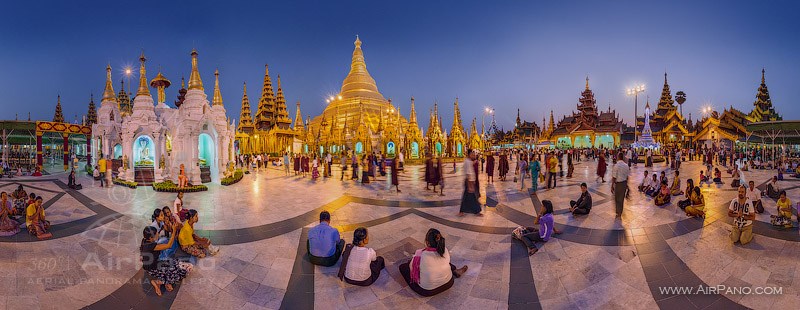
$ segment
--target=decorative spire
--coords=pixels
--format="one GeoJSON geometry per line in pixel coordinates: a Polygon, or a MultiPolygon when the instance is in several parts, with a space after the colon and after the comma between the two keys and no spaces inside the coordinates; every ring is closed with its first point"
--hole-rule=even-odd
{"type": "Polygon", "coordinates": [[[213,95],[212,106],[216,106],[217,105],[221,106],[223,105],[223,101],[220,90],[219,85],[219,74],[218,70],[215,70],[215,83],[213,95]]]}
{"type": "Polygon", "coordinates": [[[284,129],[289,129],[291,125],[291,120],[289,116],[288,110],[282,88],[280,74],[277,77],[277,91],[275,103],[275,122],[279,128],[284,129]]]}
{"type": "Polygon", "coordinates": [[[761,84],[765,84],[765,68],[762,67],[762,71],[761,84]]]}
{"type": "Polygon", "coordinates": [[[383,101],[385,99],[381,93],[379,92],[375,81],[370,75],[367,69],[363,52],[361,48],[362,44],[361,40],[357,37],[354,43],[355,47],[352,55],[350,71],[347,76],[343,81],[341,89],[339,94],[345,99],[355,97],[365,97],[383,101]]]}
{"type": "Polygon", "coordinates": [[[301,114],[300,105],[300,101],[296,101],[296,114],[294,124],[294,130],[297,131],[302,131],[304,130],[303,119],[301,114]]]}
{"type": "MultiPolygon", "coordinates": [[[[86,119],[87,125],[97,124],[97,116],[95,104],[93,100],[93,94],[91,94],[90,97],[90,102],[88,108],[87,117],[86,119]]],[[[113,94],[113,89],[112,92],[113,94]]]]}
{"type": "Polygon", "coordinates": [[[255,124],[257,129],[264,130],[270,129],[275,123],[275,100],[270,76],[269,75],[268,65],[265,64],[265,72],[261,95],[258,106],[255,118],[255,124]]]}
{"type": "Polygon", "coordinates": [[[54,117],[53,118],[53,122],[64,122],[64,118],[63,116],[62,109],[60,101],[60,95],[58,95],[57,104],[55,111],[54,117]]]}
{"type": "Polygon", "coordinates": [[[243,87],[243,95],[241,104],[240,121],[238,127],[238,131],[243,132],[250,133],[254,130],[251,115],[251,109],[247,93],[246,81],[243,87]]]}
{"type": "Polygon", "coordinates": [[[128,114],[132,112],[132,107],[130,98],[129,94],[125,91],[124,83],[124,79],[122,80],[121,81],[121,89],[118,95],[118,108],[121,112],[119,113],[128,114]]]}
{"type": "Polygon", "coordinates": [[[554,118],[553,110],[551,110],[549,124],[548,132],[553,132],[554,130],[555,125],[554,118]]]}
{"type": "Polygon", "coordinates": [[[146,59],[144,54],[143,51],[139,59],[140,61],[140,78],[139,87],[136,95],[139,96],[141,95],[146,96],[150,96],[150,94],[147,82],[146,76],[145,63],[146,59]]]}
{"type": "Polygon", "coordinates": [[[188,90],[204,90],[203,85],[198,69],[198,58],[197,60],[198,54],[194,48],[190,54],[192,59],[191,61],[192,67],[190,77],[189,86],[188,90]]]}
{"type": "Polygon", "coordinates": [[[589,78],[587,74],[586,79],[585,90],[589,90],[590,89],[589,84],[589,78]]]}
{"type": "Polygon", "coordinates": [[[516,127],[519,128],[521,124],[520,114],[520,110],[518,107],[517,112],[516,123],[516,127]]]}
{"type": "Polygon", "coordinates": [[[102,101],[110,101],[117,102],[117,98],[114,92],[111,77],[111,67],[109,63],[106,68],[106,81],[102,101]]]}
{"type": "MultiPolygon", "coordinates": [[[[674,101],[671,94],[670,87],[667,80],[667,73],[665,72],[664,86],[663,87],[661,96],[659,100],[658,107],[662,109],[667,108],[672,108],[674,105],[674,101]]],[[[664,114],[659,114],[662,115],[664,114]]]]}
{"type": "Polygon", "coordinates": [[[415,107],[414,98],[412,95],[411,99],[411,103],[409,119],[409,124],[413,126],[416,126],[417,124],[417,117],[415,107]]]}
{"type": "Polygon", "coordinates": [[[181,88],[178,92],[177,100],[174,103],[176,107],[180,108],[180,107],[183,103],[185,100],[185,96],[188,92],[185,86],[185,81],[183,76],[181,79],[181,88]]]}

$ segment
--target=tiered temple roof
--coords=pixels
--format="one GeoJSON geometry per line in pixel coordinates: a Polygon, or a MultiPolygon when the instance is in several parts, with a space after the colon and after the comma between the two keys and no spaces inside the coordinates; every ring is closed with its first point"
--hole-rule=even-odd
{"type": "MultiPolygon", "coordinates": [[[[97,123],[97,117],[96,108],[95,104],[93,100],[93,94],[91,94],[90,98],[90,102],[88,108],[86,119],[86,125],[90,126],[97,123]]],[[[112,93],[113,95],[113,91],[112,89],[112,93]]]]}
{"type": "Polygon", "coordinates": [[[241,109],[238,127],[237,129],[239,132],[243,132],[249,134],[254,131],[254,125],[252,121],[251,114],[251,109],[247,92],[246,81],[243,86],[243,95],[241,103],[241,109]]]}
{"type": "MultiPolygon", "coordinates": [[[[577,108],[579,112],[575,112],[570,116],[565,116],[552,131],[548,136],[568,135],[578,131],[591,131],[599,133],[618,132],[622,129],[622,123],[614,111],[610,110],[606,112],[599,112],[597,108],[593,92],[589,87],[588,76],[586,79],[586,88],[581,94],[577,108]]],[[[552,113],[551,115],[551,123],[552,121],[552,113]]]]}
{"type": "Polygon", "coordinates": [[[57,101],[57,105],[55,109],[55,113],[53,118],[53,122],[64,122],[64,117],[62,111],[62,107],[60,101],[60,95],[58,95],[57,101]]]}
{"type": "Polygon", "coordinates": [[[265,72],[261,96],[260,96],[257,110],[255,118],[255,125],[258,130],[269,130],[275,123],[275,99],[270,76],[269,75],[268,65],[265,65],[265,72]]]}
{"type": "Polygon", "coordinates": [[[752,122],[771,121],[782,120],[782,118],[775,110],[772,104],[768,89],[765,82],[765,70],[762,69],[761,83],[757,91],[756,99],[754,102],[754,108],[748,116],[747,119],[752,122]]]}

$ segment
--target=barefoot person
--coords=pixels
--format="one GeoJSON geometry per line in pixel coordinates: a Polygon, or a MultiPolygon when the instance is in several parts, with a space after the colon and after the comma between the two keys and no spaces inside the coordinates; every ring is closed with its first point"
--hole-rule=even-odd
{"type": "Polygon", "coordinates": [[[215,255],[219,252],[219,248],[212,245],[209,239],[200,237],[195,234],[194,231],[193,225],[198,222],[199,218],[198,212],[193,209],[187,211],[187,218],[182,227],[179,234],[179,242],[182,250],[188,254],[198,258],[204,258],[207,254],[215,255]]]}
{"type": "Polygon", "coordinates": [[[730,238],[733,243],[740,242],[741,246],[748,243],[753,239],[752,226],[753,221],[755,218],[755,213],[750,202],[746,196],[746,189],[743,185],[738,188],[738,196],[731,201],[728,210],[728,216],[734,218],[733,224],[733,228],[730,234],[730,238]]]}
{"type": "Polygon", "coordinates": [[[41,196],[37,196],[32,204],[29,205],[26,210],[26,225],[30,233],[40,239],[44,239],[52,237],[52,234],[48,232],[51,223],[45,219],[45,211],[42,206],[43,199],[41,196]]]}
{"type": "Polygon", "coordinates": [[[353,243],[347,246],[342,256],[342,263],[339,270],[338,277],[346,282],[350,284],[361,286],[369,286],[378,278],[382,270],[385,266],[384,258],[377,255],[374,249],[365,247],[369,242],[369,238],[367,229],[363,227],[358,227],[353,234],[353,243]]]}
{"type": "Polygon", "coordinates": [[[152,226],[147,226],[143,231],[143,238],[141,242],[140,249],[142,267],[147,273],[151,279],[150,283],[153,287],[155,292],[158,296],[162,296],[160,285],[164,285],[168,292],[174,291],[172,284],[180,282],[187,274],[191,270],[192,265],[188,263],[179,263],[173,258],[163,258],[159,259],[162,251],[170,249],[175,241],[176,230],[176,226],[171,226],[171,231],[170,236],[167,242],[163,244],[157,244],[158,234],[158,229],[152,226]]]}
{"type": "Polygon", "coordinates": [[[553,212],[553,206],[550,200],[542,200],[542,209],[539,215],[534,222],[534,224],[538,224],[540,227],[527,227],[520,231],[515,230],[513,236],[524,243],[529,250],[529,256],[534,254],[539,250],[536,246],[537,242],[542,243],[547,242],[555,231],[554,229],[553,212]]]}
{"type": "Polygon", "coordinates": [[[400,272],[406,282],[413,291],[422,296],[429,297],[445,291],[454,285],[454,278],[459,278],[467,271],[468,267],[464,266],[457,269],[451,262],[450,254],[445,245],[445,239],[439,231],[431,228],[426,234],[425,241],[425,248],[416,251],[410,262],[403,263],[399,267],[400,272]]]}
{"type": "Polygon", "coordinates": [[[477,195],[478,190],[476,182],[477,176],[473,167],[473,162],[475,159],[475,154],[471,148],[468,152],[468,156],[464,161],[463,166],[463,170],[465,174],[464,189],[458,216],[463,216],[467,213],[471,213],[479,216],[483,216],[480,203],[478,200],[477,195]]]}
{"type": "Polygon", "coordinates": [[[611,191],[614,195],[616,216],[619,217],[622,215],[625,197],[628,189],[628,178],[630,169],[623,159],[624,155],[621,151],[618,155],[618,160],[612,172],[612,180],[611,191]]]}
{"type": "Polygon", "coordinates": [[[20,231],[18,222],[11,218],[13,207],[11,202],[8,198],[7,192],[2,192],[0,195],[0,236],[11,236],[16,234],[20,231]]]}

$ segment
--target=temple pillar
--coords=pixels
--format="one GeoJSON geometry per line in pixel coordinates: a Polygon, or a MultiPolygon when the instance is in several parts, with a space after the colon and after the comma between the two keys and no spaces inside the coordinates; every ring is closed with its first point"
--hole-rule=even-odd
{"type": "Polygon", "coordinates": [[[201,175],[199,164],[199,134],[193,134],[189,137],[189,142],[191,146],[189,149],[191,153],[190,162],[190,166],[185,168],[189,170],[188,174],[190,182],[194,185],[198,185],[202,183],[200,175],[201,175]]]}
{"type": "Polygon", "coordinates": [[[134,181],[135,173],[134,175],[133,162],[134,161],[133,154],[133,138],[131,134],[124,134],[122,141],[123,157],[123,172],[119,173],[119,178],[130,182],[134,181]]]}
{"type": "Polygon", "coordinates": [[[69,134],[65,133],[62,133],[63,143],[63,157],[64,171],[67,171],[70,163],[69,162],[69,134]]]}
{"type": "Polygon", "coordinates": [[[87,142],[86,149],[86,164],[90,166],[91,167],[93,167],[92,160],[92,155],[93,151],[92,146],[92,135],[88,135],[87,137],[86,135],[86,144],[87,142]]]}
{"type": "Polygon", "coordinates": [[[42,138],[43,132],[37,131],[36,132],[36,164],[40,172],[43,168],[43,153],[42,138]]]}
{"type": "Polygon", "coordinates": [[[152,136],[155,137],[154,144],[155,148],[154,157],[154,182],[163,182],[163,177],[162,175],[163,171],[160,164],[161,162],[161,157],[164,153],[164,136],[157,133],[153,133],[152,136]]]}

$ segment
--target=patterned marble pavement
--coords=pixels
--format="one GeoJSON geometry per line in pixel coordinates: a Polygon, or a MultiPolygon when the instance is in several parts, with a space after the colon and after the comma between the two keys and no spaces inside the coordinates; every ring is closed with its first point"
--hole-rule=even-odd
{"type": "MultiPolygon", "coordinates": [[[[575,178],[560,178],[558,188],[533,194],[511,181],[486,184],[481,174],[483,198],[487,206],[484,217],[456,216],[460,201],[462,172],[448,168],[444,197],[425,190],[421,167],[409,166],[400,178],[402,194],[389,189],[388,179],[380,176],[368,185],[340,179],[340,170],[334,168],[334,178],[313,181],[272,168],[248,174],[243,181],[230,187],[212,186],[208,192],[186,194],[185,205],[199,211],[198,233],[208,237],[223,248],[218,256],[203,259],[175,291],[156,297],[140,268],[137,250],[142,228],[147,225],[153,208],[172,204],[173,194],[155,193],[150,189],[100,188],[83,176],[84,191],[66,190],[64,175],[52,175],[37,179],[20,178],[0,183],[0,191],[11,191],[19,184],[45,197],[49,217],[53,220],[54,239],[41,241],[22,233],[12,237],[0,237],[0,281],[5,289],[0,291],[0,309],[34,308],[57,309],[89,308],[140,309],[148,308],[203,309],[239,308],[256,309],[357,309],[368,308],[549,309],[756,308],[797,305],[800,273],[796,273],[800,238],[797,229],[777,230],[769,225],[769,213],[775,213],[775,200],[763,199],[768,212],[757,216],[754,242],[745,246],[731,245],[727,237],[731,225],[725,211],[735,192],[727,185],[702,185],[709,213],[705,219],[687,219],[674,204],[656,208],[650,199],[633,191],[622,219],[615,219],[608,185],[594,180],[595,161],[576,162],[575,178]],[[368,227],[371,247],[386,259],[387,267],[377,282],[369,287],[355,287],[339,281],[335,275],[339,265],[328,268],[312,266],[306,259],[305,236],[321,210],[332,211],[333,223],[349,242],[356,227],[368,227]],[[469,265],[469,270],[449,291],[433,297],[416,296],[406,285],[396,268],[422,246],[425,232],[432,226],[443,231],[455,265],[469,265]],[[543,199],[554,202],[557,227],[562,232],[529,258],[523,244],[509,238],[510,230],[519,225],[531,226],[543,199]],[[753,289],[765,287],[781,288],[781,294],[682,294],[664,291],[667,286],[697,287],[703,285],[753,289]],[[579,182],[587,182],[595,203],[591,215],[577,218],[567,213],[568,200],[577,198],[579,182]]],[[[796,200],[800,199],[800,181],[793,179],[778,183],[796,200]]],[[[761,185],[770,177],[771,171],[745,171],[745,178],[761,185]]],[[[700,164],[687,161],[681,169],[682,179],[699,176],[700,164]]],[[[643,166],[633,167],[631,185],[640,183],[643,166]]],[[[672,172],[661,164],[651,170],[672,172]]]]}

